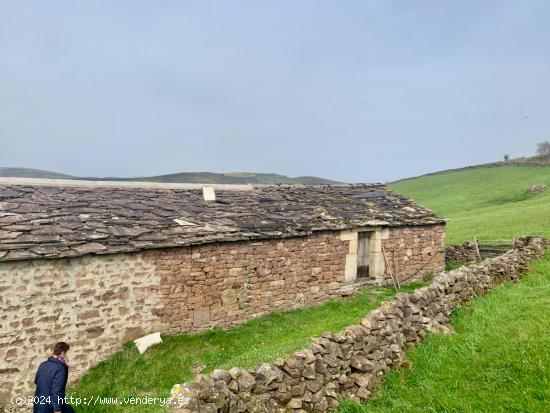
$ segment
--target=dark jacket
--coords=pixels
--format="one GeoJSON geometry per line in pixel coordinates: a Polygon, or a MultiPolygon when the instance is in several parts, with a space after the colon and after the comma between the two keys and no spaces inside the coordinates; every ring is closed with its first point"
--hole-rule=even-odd
{"type": "Polygon", "coordinates": [[[65,410],[63,401],[59,400],[65,397],[65,392],[68,375],[68,366],[60,360],[51,357],[39,365],[35,379],[36,389],[35,396],[34,413],[52,413],[59,410],[65,410]]]}

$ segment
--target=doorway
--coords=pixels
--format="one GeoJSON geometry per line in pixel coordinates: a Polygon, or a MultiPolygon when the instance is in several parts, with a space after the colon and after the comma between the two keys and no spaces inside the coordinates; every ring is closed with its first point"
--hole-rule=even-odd
{"type": "Polygon", "coordinates": [[[364,231],[362,232],[358,232],[357,255],[357,278],[368,278],[370,274],[369,261],[369,245],[370,239],[372,232],[368,231],[364,231]]]}

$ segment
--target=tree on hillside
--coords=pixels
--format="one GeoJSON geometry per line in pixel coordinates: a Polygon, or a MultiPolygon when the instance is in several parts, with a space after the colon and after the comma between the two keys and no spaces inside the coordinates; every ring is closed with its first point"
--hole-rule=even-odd
{"type": "Polygon", "coordinates": [[[510,159],[510,155],[506,153],[503,157],[505,162],[509,160],[510,159]]]}
{"type": "Polygon", "coordinates": [[[538,155],[550,155],[550,141],[546,141],[537,144],[537,151],[536,151],[538,155]]]}

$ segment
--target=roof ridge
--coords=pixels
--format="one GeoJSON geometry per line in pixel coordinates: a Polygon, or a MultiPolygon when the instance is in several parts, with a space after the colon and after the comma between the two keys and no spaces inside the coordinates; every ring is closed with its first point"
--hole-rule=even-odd
{"type": "Polygon", "coordinates": [[[250,184],[224,184],[202,183],[173,183],[140,181],[119,181],[97,180],[63,179],[39,178],[28,178],[0,177],[0,185],[11,186],[40,186],[63,187],[69,187],[90,188],[101,187],[147,189],[201,189],[205,186],[210,186],[220,190],[232,190],[251,191],[254,187],[250,184]]]}
{"type": "Polygon", "coordinates": [[[251,191],[256,188],[260,189],[265,188],[313,188],[324,189],[339,188],[362,189],[375,188],[379,189],[386,188],[386,184],[382,183],[348,183],[326,184],[292,184],[288,183],[270,184],[230,184],[208,183],[180,183],[137,181],[86,180],[76,179],[33,178],[5,177],[0,177],[0,185],[9,186],[39,186],[62,187],[93,188],[100,187],[123,188],[146,189],[201,189],[205,186],[209,186],[213,187],[217,190],[251,191]]]}

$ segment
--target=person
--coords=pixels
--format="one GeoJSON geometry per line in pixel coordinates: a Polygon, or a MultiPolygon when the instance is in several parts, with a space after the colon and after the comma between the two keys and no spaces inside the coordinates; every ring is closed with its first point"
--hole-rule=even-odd
{"type": "Polygon", "coordinates": [[[74,409],[65,401],[65,394],[68,375],[68,358],[67,353],[71,345],[64,342],[57,342],[54,347],[52,355],[45,361],[40,364],[35,377],[36,388],[34,402],[34,413],[74,413],[74,409]]]}

